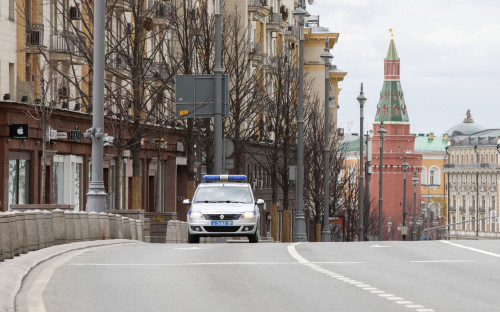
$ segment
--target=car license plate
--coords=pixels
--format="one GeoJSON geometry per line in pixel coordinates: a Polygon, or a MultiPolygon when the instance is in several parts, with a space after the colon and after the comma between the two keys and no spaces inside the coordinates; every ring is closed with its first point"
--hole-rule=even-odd
{"type": "Polygon", "coordinates": [[[212,221],[211,224],[211,226],[232,226],[233,224],[233,222],[231,221],[212,221]]]}

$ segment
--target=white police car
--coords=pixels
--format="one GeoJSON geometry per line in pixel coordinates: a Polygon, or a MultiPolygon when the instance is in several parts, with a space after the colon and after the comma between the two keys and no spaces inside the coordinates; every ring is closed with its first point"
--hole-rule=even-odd
{"type": "Polygon", "coordinates": [[[191,206],[187,216],[188,230],[188,243],[199,243],[200,237],[204,237],[213,236],[217,237],[236,236],[247,236],[250,243],[257,243],[259,239],[259,227],[260,215],[258,205],[264,204],[264,200],[260,199],[255,201],[250,184],[241,182],[246,180],[246,176],[242,175],[204,175],[201,180],[211,183],[199,183],[191,203],[188,198],[182,202],[191,206]]]}

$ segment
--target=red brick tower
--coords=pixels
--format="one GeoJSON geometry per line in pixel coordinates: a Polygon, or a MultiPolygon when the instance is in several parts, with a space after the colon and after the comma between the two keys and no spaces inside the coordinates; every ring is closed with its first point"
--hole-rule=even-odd
{"type": "MultiPolygon", "coordinates": [[[[415,168],[419,177],[422,164],[422,155],[414,152],[415,137],[410,134],[410,125],[407,108],[400,82],[400,62],[395,45],[392,33],[387,55],[384,61],[384,81],[373,126],[374,135],[372,145],[373,156],[371,164],[373,169],[370,182],[371,208],[378,211],[379,203],[380,151],[380,137],[378,133],[382,122],[386,132],[383,144],[383,166],[382,170],[383,210],[383,239],[402,239],[401,226],[403,222],[404,177],[402,166],[406,155],[406,160],[409,165],[406,182],[406,224],[409,228],[406,239],[411,241],[411,230],[409,226],[410,218],[413,214],[413,196],[414,188],[411,181],[415,168]],[[393,225],[389,234],[388,227],[389,216],[393,225]]],[[[420,185],[417,185],[417,207],[419,206],[420,192],[420,185]]]]}

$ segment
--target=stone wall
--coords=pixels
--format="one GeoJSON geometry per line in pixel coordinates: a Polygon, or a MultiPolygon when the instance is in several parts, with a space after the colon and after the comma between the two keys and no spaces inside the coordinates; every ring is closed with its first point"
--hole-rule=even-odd
{"type": "Polygon", "coordinates": [[[56,209],[51,211],[29,210],[21,212],[0,212],[0,261],[33,251],[57,245],[75,242],[94,240],[123,239],[130,239],[146,242],[145,228],[149,231],[149,219],[137,220],[115,214],[111,214],[92,212],[78,212],[56,209]]]}

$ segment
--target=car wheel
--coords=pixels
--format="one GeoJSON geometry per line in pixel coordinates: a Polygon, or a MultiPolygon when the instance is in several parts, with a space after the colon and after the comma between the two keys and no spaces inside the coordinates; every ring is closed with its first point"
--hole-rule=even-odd
{"type": "Polygon", "coordinates": [[[249,242],[250,243],[258,243],[259,239],[259,228],[257,225],[257,229],[254,234],[248,236],[249,242]]]}
{"type": "Polygon", "coordinates": [[[192,243],[197,244],[200,242],[200,237],[196,235],[191,235],[189,232],[188,235],[188,243],[192,243]]]}

